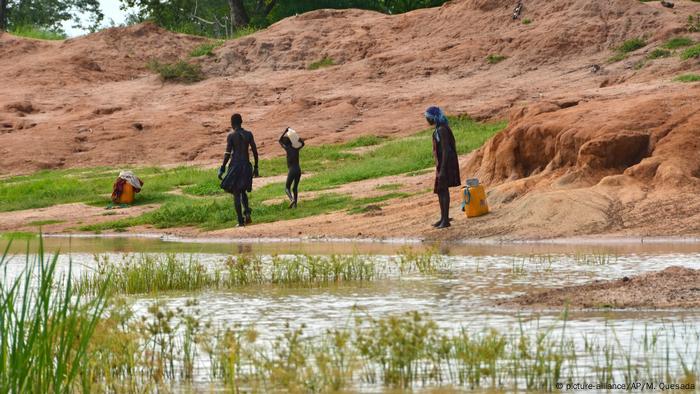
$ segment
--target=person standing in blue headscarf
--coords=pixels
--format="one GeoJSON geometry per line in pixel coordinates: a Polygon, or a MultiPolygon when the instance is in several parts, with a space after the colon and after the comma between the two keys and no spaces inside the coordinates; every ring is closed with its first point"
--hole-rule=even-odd
{"type": "Polygon", "coordinates": [[[439,107],[432,106],[427,109],[424,115],[429,124],[436,127],[432,135],[433,149],[433,153],[436,163],[436,176],[434,184],[434,193],[438,195],[441,214],[440,220],[432,225],[437,228],[446,228],[450,226],[449,211],[450,198],[449,191],[449,187],[461,186],[461,182],[457,152],[455,140],[447,118],[439,107]]]}

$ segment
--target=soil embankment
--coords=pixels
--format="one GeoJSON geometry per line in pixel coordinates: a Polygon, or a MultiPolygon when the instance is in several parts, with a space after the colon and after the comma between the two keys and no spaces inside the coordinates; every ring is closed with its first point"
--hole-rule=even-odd
{"type": "Polygon", "coordinates": [[[404,200],[366,216],[340,213],[220,232],[232,236],[289,236],[303,229],[304,236],[433,237],[456,239],[480,237],[535,238],[597,234],[632,235],[699,235],[700,225],[700,84],[673,82],[680,73],[700,72],[700,58],[681,59],[677,52],[651,61],[648,56],[670,38],[682,35],[700,42],[700,33],[687,32],[687,15],[700,13],[700,3],[678,0],[674,9],[637,1],[534,0],[526,4],[523,15],[531,24],[511,20],[512,0],[464,0],[396,16],[356,10],[339,11],[323,10],[286,19],[254,35],[225,43],[209,57],[188,59],[201,65],[207,80],[191,85],[164,84],[144,66],[148,60],[173,61],[184,58],[205,39],[171,33],[149,24],[120,28],[61,42],[45,42],[0,35],[0,87],[0,175],[38,170],[103,165],[192,163],[211,164],[220,157],[231,111],[245,113],[246,125],[255,132],[263,155],[279,154],[275,141],[281,129],[293,124],[312,145],[345,141],[367,134],[401,137],[424,127],[422,109],[437,102],[451,114],[468,114],[479,119],[510,118],[509,127],[473,154],[462,158],[463,176],[478,177],[487,185],[493,214],[467,221],[455,207],[453,228],[439,233],[430,227],[438,206],[433,196],[423,195],[404,200]],[[621,42],[644,36],[647,44],[618,62],[607,63],[621,42]],[[326,57],[336,65],[309,71],[310,64],[326,57]],[[486,61],[491,54],[504,56],[501,62],[486,61]]]}
{"type": "Polygon", "coordinates": [[[700,308],[700,270],[681,267],[670,267],[660,271],[609,281],[598,281],[591,284],[537,292],[517,297],[500,303],[505,306],[514,306],[528,308],[553,308],[560,309],[566,307],[577,309],[586,308],[614,308],[618,309],[629,308],[700,308]]]}

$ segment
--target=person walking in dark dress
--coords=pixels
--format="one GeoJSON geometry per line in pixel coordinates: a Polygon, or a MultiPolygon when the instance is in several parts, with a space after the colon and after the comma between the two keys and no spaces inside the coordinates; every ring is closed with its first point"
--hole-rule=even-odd
{"type": "Polygon", "coordinates": [[[287,165],[288,169],[288,174],[285,187],[285,191],[290,201],[289,208],[296,208],[298,199],[298,186],[302,174],[299,162],[299,152],[305,145],[303,139],[299,138],[295,131],[290,128],[286,128],[280,138],[279,143],[286,152],[287,165]]]}
{"type": "Polygon", "coordinates": [[[439,228],[446,228],[450,226],[449,211],[450,198],[449,187],[461,186],[461,181],[455,139],[446,117],[441,109],[433,106],[428,108],[424,114],[429,124],[436,127],[432,135],[433,149],[433,153],[436,163],[436,176],[434,184],[434,193],[438,195],[441,214],[440,220],[432,226],[439,228]]]}
{"type": "Polygon", "coordinates": [[[233,131],[228,134],[227,139],[227,146],[222,166],[219,168],[218,176],[221,181],[221,188],[234,195],[234,207],[236,212],[239,227],[252,223],[251,214],[247,193],[252,192],[252,183],[253,177],[258,177],[258,153],[254,138],[252,133],[242,128],[242,118],[240,114],[234,114],[231,118],[231,124],[233,131]],[[254,159],[254,166],[250,164],[249,154],[249,150],[252,151],[254,159]],[[230,160],[227,172],[226,167],[230,160]]]}

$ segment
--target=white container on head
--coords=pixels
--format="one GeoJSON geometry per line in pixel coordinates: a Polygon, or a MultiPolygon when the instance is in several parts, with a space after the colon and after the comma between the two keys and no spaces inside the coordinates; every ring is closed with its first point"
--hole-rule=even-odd
{"type": "Polygon", "coordinates": [[[302,145],[300,141],[300,138],[298,134],[295,130],[291,128],[287,128],[286,136],[290,139],[292,147],[296,149],[299,149],[302,145]]]}

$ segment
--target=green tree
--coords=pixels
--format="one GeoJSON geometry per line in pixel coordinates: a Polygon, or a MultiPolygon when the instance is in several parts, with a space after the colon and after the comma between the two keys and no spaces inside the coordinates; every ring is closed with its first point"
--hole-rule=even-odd
{"type": "Polygon", "coordinates": [[[6,21],[7,7],[7,0],[0,0],[0,31],[5,31],[7,27],[6,21]]]}
{"type": "Polygon", "coordinates": [[[187,33],[214,36],[229,36],[242,27],[249,26],[263,27],[289,16],[323,8],[356,8],[372,10],[393,14],[401,13],[420,8],[442,5],[447,0],[120,0],[124,9],[133,7],[139,10],[137,16],[131,20],[136,21],[149,19],[166,28],[187,33]]]}
{"type": "Polygon", "coordinates": [[[62,32],[62,23],[70,20],[74,21],[74,26],[87,28],[94,30],[99,26],[104,16],[101,11],[99,0],[0,0],[0,29],[7,30],[23,26],[30,26],[58,32],[62,32]],[[88,15],[88,25],[84,24],[81,20],[82,15],[88,15]]]}

